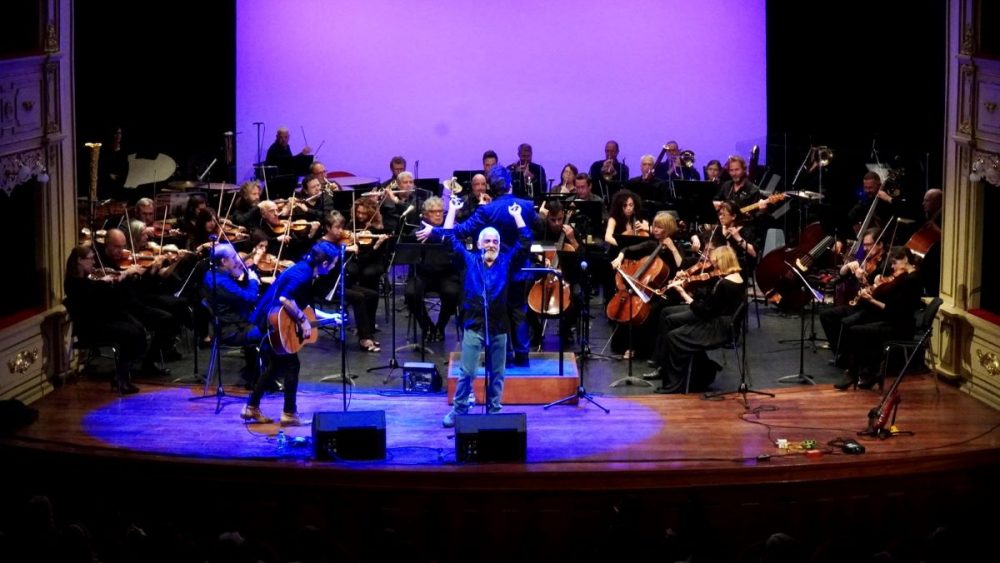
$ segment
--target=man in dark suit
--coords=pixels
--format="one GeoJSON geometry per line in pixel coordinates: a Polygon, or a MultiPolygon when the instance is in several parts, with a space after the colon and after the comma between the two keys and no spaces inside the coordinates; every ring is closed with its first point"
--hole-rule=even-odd
{"type": "Polygon", "coordinates": [[[616,140],[609,140],[605,146],[605,159],[593,162],[589,173],[591,178],[597,185],[597,193],[609,201],[611,197],[629,178],[630,171],[628,166],[618,160],[619,146],[616,140]]]}
{"type": "MultiPolygon", "coordinates": [[[[515,197],[511,192],[512,183],[509,171],[499,166],[494,166],[490,172],[489,180],[491,188],[499,196],[489,204],[480,206],[467,220],[455,226],[452,232],[456,239],[463,240],[470,236],[477,237],[480,231],[487,227],[494,227],[499,233],[502,247],[505,251],[518,244],[520,229],[508,209],[512,204],[517,203],[522,210],[522,216],[526,224],[534,224],[536,215],[531,201],[515,197]]],[[[528,326],[525,320],[527,308],[526,297],[527,283],[533,276],[520,270],[531,266],[530,254],[512,266],[508,298],[508,309],[510,324],[514,329],[511,334],[514,353],[513,366],[527,366],[530,341],[528,326]]],[[[433,236],[435,240],[441,240],[444,235],[444,230],[424,223],[424,227],[415,234],[422,242],[433,236]]]]}
{"type": "Polygon", "coordinates": [[[507,169],[510,173],[511,178],[508,183],[512,183],[512,193],[518,197],[541,201],[548,188],[545,170],[542,166],[532,162],[533,152],[531,145],[523,142],[518,148],[518,161],[508,166],[507,169]]]}

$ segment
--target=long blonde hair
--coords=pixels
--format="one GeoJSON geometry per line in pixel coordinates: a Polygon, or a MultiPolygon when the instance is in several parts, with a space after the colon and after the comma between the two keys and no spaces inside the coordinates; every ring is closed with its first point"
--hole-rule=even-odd
{"type": "Polygon", "coordinates": [[[742,271],[740,265],[735,253],[731,247],[727,245],[717,247],[713,249],[710,256],[716,267],[724,276],[742,271]]]}

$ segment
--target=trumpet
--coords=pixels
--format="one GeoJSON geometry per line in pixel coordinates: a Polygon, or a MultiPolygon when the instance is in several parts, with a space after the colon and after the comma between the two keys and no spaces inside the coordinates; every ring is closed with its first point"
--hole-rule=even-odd
{"type": "Polygon", "coordinates": [[[679,156],[679,159],[682,165],[687,168],[693,168],[695,163],[695,155],[694,151],[688,149],[681,152],[679,156]]]}

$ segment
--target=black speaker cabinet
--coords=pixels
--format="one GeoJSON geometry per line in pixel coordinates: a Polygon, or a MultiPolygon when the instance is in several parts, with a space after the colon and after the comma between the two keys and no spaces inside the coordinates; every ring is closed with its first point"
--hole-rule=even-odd
{"type": "Polygon", "coordinates": [[[318,460],[374,460],[385,459],[386,449],[385,411],[351,411],[347,412],[318,412],[314,414],[312,422],[312,436],[314,447],[314,457],[318,460]]]}
{"type": "Polygon", "coordinates": [[[506,462],[525,461],[527,448],[526,413],[512,413],[508,414],[480,415],[457,415],[455,428],[456,460],[460,462],[506,462]]]}

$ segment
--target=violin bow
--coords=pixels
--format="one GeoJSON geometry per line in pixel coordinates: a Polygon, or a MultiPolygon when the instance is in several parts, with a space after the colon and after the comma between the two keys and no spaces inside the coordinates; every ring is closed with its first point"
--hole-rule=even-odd
{"type": "Polygon", "coordinates": [[[169,205],[165,207],[163,223],[161,225],[160,253],[162,255],[162,249],[165,236],[165,230],[168,212],[169,212],[169,205]]]}
{"type": "Polygon", "coordinates": [[[126,231],[128,234],[128,240],[131,251],[133,265],[137,265],[137,258],[135,246],[129,217],[128,213],[128,209],[126,206],[124,213],[125,222],[126,226],[126,231]]]}
{"type": "MultiPolygon", "coordinates": [[[[889,242],[890,242],[889,247],[891,248],[892,244],[895,240],[898,228],[898,223],[895,216],[890,218],[889,224],[895,222],[892,235],[889,242]]],[[[881,275],[884,277],[888,266],[891,260],[886,260],[883,265],[881,275]]]]}

